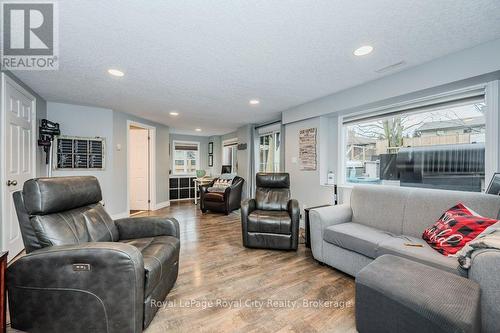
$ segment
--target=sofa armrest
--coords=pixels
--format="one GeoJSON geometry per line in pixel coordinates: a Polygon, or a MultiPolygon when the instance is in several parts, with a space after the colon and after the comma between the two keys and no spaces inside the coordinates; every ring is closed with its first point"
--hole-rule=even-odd
{"type": "Polygon", "coordinates": [[[199,185],[199,189],[200,193],[206,193],[208,192],[208,188],[213,187],[215,180],[214,180],[209,183],[204,185],[199,185]]]}
{"type": "Polygon", "coordinates": [[[12,327],[26,331],[55,331],[53,317],[59,317],[58,323],[68,331],[82,332],[86,330],[116,332],[141,332],[143,320],[144,282],[144,266],[142,254],[136,247],[127,244],[115,242],[99,242],[49,247],[34,251],[20,258],[10,265],[7,272],[10,311],[12,327]]]}
{"type": "Polygon", "coordinates": [[[500,250],[485,249],[483,250],[478,250],[473,253],[471,260],[471,266],[468,272],[468,277],[479,284],[481,289],[481,310],[482,332],[489,333],[498,332],[498,318],[500,318],[500,250]]]}
{"type": "Polygon", "coordinates": [[[322,261],[323,257],[323,233],[326,228],[333,225],[343,223],[350,222],[352,218],[352,208],[347,204],[324,207],[313,209],[309,212],[311,248],[315,259],[322,261]]]}
{"type": "Polygon", "coordinates": [[[249,213],[250,215],[256,208],[256,203],[255,199],[251,198],[252,199],[246,199],[241,202],[241,215],[242,231],[243,245],[247,247],[248,234],[247,236],[248,230],[247,225],[249,213]]]}
{"type": "Polygon", "coordinates": [[[138,217],[126,218],[115,220],[115,224],[118,228],[120,240],[141,238],[157,236],[172,236],[179,239],[180,235],[180,230],[178,221],[174,218],[148,216],[146,217],[138,217]]]}
{"type": "Polygon", "coordinates": [[[288,214],[289,214],[291,219],[292,237],[292,247],[293,249],[297,249],[298,245],[298,241],[300,218],[300,209],[298,201],[294,199],[290,199],[287,204],[287,208],[288,214]]]}

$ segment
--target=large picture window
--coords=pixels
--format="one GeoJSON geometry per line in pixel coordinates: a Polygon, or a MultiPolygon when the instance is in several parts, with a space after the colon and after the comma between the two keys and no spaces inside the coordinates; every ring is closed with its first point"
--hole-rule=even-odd
{"type": "Polygon", "coordinates": [[[344,174],[346,183],[388,184],[411,187],[420,187],[481,192],[485,187],[485,171],[486,107],[483,96],[460,101],[444,103],[438,105],[419,108],[366,118],[344,121],[343,127],[344,141],[344,174]]]}
{"type": "Polygon", "coordinates": [[[197,169],[199,169],[199,143],[195,142],[187,142],[173,141],[173,174],[195,174],[197,169]]]}

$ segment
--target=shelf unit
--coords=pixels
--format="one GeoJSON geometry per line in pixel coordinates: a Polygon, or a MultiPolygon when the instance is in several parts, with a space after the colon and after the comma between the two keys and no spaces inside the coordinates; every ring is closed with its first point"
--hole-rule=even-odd
{"type": "Polygon", "coordinates": [[[55,138],[54,161],[54,169],[85,169],[104,170],[105,166],[105,139],[98,137],[93,138],[85,137],[80,137],[60,136],[55,138]]]}
{"type": "Polygon", "coordinates": [[[171,175],[169,180],[170,190],[170,201],[186,200],[195,198],[195,195],[199,195],[198,191],[196,190],[194,182],[195,176],[177,176],[171,175]]]}

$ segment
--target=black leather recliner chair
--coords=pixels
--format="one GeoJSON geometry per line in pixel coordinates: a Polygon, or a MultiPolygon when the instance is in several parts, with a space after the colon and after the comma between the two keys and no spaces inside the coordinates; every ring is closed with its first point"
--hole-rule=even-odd
{"type": "Polygon", "coordinates": [[[224,192],[208,192],[208,189],[213,186],[214,182],[218,179],[213,180],[209,185],[204,185],[200,186],[200,208],[204,213],[208,210],[218,212],[222,212],[227,215],[233,211],[240,208],[244,179],[241,177],[236,176],[233,180],[231,186],[227,187],[224,192]]]}
{"type": "Polygon", "coordinates": [[[256,176],[256,190],[255,199],[248,199],[241,203],[241,214],[243,238],[243,245],[252,248],[262,248],[288,250],[296,250],[298,246],[298,238],[300,215],[298,200],[290,199],[290,182],[288,173],[258,173],[256,176]]]}
{"type": "Polygon", "coordinates": [[[100,187],[96,177],[58,177],[27,180],[22,191],[14,192],[14,201],[20,224],[26,254],[10,265],[7,274],[11,326],[26,332],[140,332],[149,325],[159,307],[177,280],[180,244],[178,223],[174,218],[151,217],[126,218],[113,221],[106,212],[100,202],[102,198],[100,187]]]}

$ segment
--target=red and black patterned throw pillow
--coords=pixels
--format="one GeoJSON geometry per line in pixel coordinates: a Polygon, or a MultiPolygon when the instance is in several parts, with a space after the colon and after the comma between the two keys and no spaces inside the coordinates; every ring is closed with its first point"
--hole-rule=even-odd
{"type": "Polygon", "coordinates": [[[422,238],[433,248],[442,254],[447,256],[456,254],[459,250],[476,237],[488,227],[498,222],[496,219],[487,218],[483,217],[461,203],[458,204],[445,212],[436,223],[424,231],[422,238]]]}

